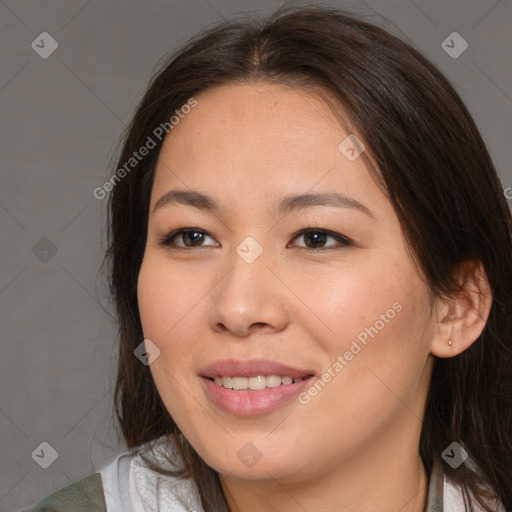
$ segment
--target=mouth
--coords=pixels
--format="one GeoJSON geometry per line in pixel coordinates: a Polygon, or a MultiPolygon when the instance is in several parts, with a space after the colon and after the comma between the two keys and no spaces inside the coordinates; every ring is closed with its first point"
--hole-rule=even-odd
{"type": "Polygon", "coordinates": [[[207,397],[212,404],[223,411],[236,416],[254,416],[271,412],[287,403],[311,382],[315,375],[312,370],[304,370],[267,360],[254,360],[246,361],[224,360],[212,364],[205,368],[200,375],[203,381],[207,397]]]}
{"type": "MultiPolygon", "coordinates": [[[[285,385],[289,378],[293,379],[302,379],[313,375],[315,373],[310,370],[297,368],[270,360],[262,359],[254,359],[246,361],[227,359],[217,361],[207,366],[201,371],[200,376],[210,379],[222,378],[232,378],[280,377],[285,380],[285,385]]],[[[278,382],[275,378],[272,382],[278,382]]],[[[283,383],[280,381],[278,385],[283,383]]]]}
{"type": "Polygon", "coordinates": [[[267,375],[259,375],[248,377],[220,376],[208,379],[213,382],[218,386],[225,388],[237,391],[260,391],[267,388],[275,388],[281,386],[290,385],[312,377],[314,376],[310,374],[303,377],[293,378],[291,376],[267,375]]]}

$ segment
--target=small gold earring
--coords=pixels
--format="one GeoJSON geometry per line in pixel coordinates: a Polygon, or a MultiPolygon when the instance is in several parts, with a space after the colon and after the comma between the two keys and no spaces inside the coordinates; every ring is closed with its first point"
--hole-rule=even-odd
{"type": "Polygon", "coordinates": [[[449,341],[448,339],[448,344],[451,348],[453,344],[451,339],[449,341]]]}

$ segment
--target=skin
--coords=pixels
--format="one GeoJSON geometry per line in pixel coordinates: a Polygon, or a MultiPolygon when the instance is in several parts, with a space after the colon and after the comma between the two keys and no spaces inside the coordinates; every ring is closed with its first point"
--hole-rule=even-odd
{"type": "Polygon", "coordinates": [[[149,367],[165,406],[198,454],[219,473],[231,511],[356,511],[423,512],[429,480],[418,452],[421,423],[434,357],[451,357],[463,351],[481,334],[492,302],[480,265],[469,263],[461,268],[461,281],[469,294],[438,302],[432,312],[426,286],[412,263],[398,220],[390,203],[371,178],[361,157],[351,163],[337,147],[347,136],[331,110],[314,94],[284,86],[260,82],[247,85],[228,85],[211,89],[196,97],[198,105],[167,135],[158,161],[151,198],[147,244],[138,282],[138,300],[144,335],[159,347],[161,353],[149,367]],[[209,400],[199,375],[204,366],[220,359],[270,359],[322,375],[349,347],[358,334],[371,326],[397,302],[403,307],[351,361],[305,406],[294,398],[273,412],[246,419],[223,412],[209,400]],[[372,216],[351,208],[316,206],[277,216],[272,207],[287,194],[334,191],[347,195],[371,209],[372,216]],[[214,197],[222,207],[215,212],[182,204],[167,205],[153,212],[157,200],[171,189],[196,190],[214,197]],[[159,246],[158,241],[174,229],[196,227],[208,232],[199,246],[189,247],[191,240],[177,235],[174,247],[159,246]],[[330,237],[313,246],[324,250],[314,252],[306,246],[316,239],[295,234],[308,227],[332,231],[350,239],[354,245],[343,246],[330,237]],[[254,262],[246,263],[235,250],[247,236],[252,236],[264,250],[254,262]],[[261,454],[260,461],[248,468],[236,455],[250,441],[261,454]]]}

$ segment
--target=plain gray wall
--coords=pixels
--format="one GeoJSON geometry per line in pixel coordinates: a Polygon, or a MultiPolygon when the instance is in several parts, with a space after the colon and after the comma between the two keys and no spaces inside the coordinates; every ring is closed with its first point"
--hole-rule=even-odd
{"type": "MultiPolygon", "coordinates": [[[[0,423],[0,511],[14,511],[103,467],[126,447],[116,439],[112,418],[112,392],[115,374],[115,336],[113,324],[102,308],[109,306],[97,275],[104,247],[105,202],[93,198],[92,189],[102,185],[120,135],[144,89],[158,59],[196,33],[220,21],[251,12],[263,15],[285,3],[302,6],[303,2],[203,0],[98,1],[1,0],[0,5],[0,101],[1,123],[0,224],[1,228],[0,305],[2,329],[0,423]],[[59,456],[46,470],[38,465],[31,454],[44,442],[49,443],[59,456]],[[31,46],[33,40],[47,51],[51,48],[48,37],[43,44],[37,36],[46,31],[58,42],[58,49],[44,60],[31,46]]],[[[379,24],[418,47],[448,76],[471,110],[490,149],[505,187],[512,187],[511,159],[512,123],[512,9],[510,0],[358,0],[323,2],[365,15],[366,20],[379,24]],[[455,30],[470,44],[460,57],[452,58],[440,45],[455,30]]],[[[40,461],[51,454],[44,444],[40,461]]]]}

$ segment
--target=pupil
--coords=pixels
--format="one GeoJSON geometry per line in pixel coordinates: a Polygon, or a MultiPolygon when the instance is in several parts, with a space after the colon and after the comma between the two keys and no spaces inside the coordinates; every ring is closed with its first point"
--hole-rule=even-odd
{"type": "Polygon", "coordinates": [[[309,240],[314,239],[313,240],[312,244],[306,242],[306,244],[309,248],[312,245],[315,245],[319,243],[325,243],[326,234],[324,233],[316,232],[306,233],[306,240],[311,239],[309,240]]]}
{"type": "MultiPolygon", "coordinates": [[[[187,239],[192,242],[192,246],[197,244],[197,242],[201,242],[204,236],[204,234],[200,232],[196,231],[189,231],[184,234],[186,238],[187,239]]],[[[185,240],[185,245],[187,245],[187,243],[185,240]]]]}

